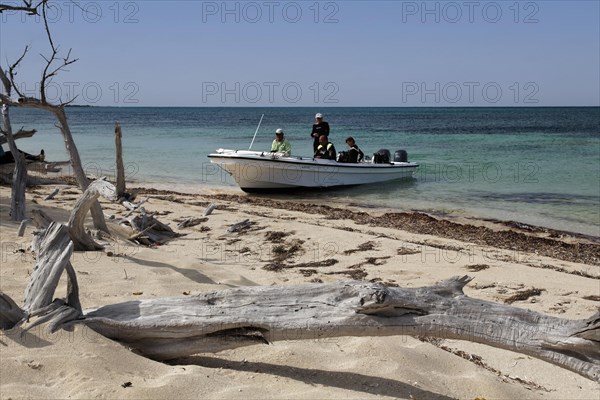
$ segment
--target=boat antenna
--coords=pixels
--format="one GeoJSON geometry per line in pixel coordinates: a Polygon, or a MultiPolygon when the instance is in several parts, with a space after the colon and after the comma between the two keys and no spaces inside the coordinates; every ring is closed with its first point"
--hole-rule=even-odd
{"type": "Polygon", "coordinates": [[[254,136],[250,145],[249,150],[251,150],[253,144],[260,127],[261,124],[264,117],[264,114],[262,114],[262,115],[256,130],[254,136]]]}

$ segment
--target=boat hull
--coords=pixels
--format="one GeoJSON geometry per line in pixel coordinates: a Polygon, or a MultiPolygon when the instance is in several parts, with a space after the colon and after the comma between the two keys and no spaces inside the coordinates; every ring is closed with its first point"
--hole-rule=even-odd
{"type": "Polygon", "coordinates": [[[333,160],[322,160],[309,157],[279,157],[266,152],[236,151],[221,150],[209,156],[211,162],[219,166],[232,176],[241,189],[250,192],[281,190],[291,190],[303,188],[329,188],[343,186],[350,186],[374,183],[412,177],[419,164],[405,162],[401,163],[380,164],[358,163],[339,163],[333,160]]]}

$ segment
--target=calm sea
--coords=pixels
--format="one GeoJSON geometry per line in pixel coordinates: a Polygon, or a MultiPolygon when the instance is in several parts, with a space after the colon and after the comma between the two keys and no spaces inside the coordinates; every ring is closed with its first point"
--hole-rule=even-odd
{"type": "MultiPolygon", "coordinates": [[[[331,126],[331,139],[339,151],[345,149],[344,139],[351,134],[367,155],[381,148],[408,150],[409,159],[421,165],[413,180],[351,188],[324,193],[297,193],[295,199],[347,203],[401,210],[420,210],[457,216],[472,216],[516,221],[600,236],[600,107],[506,108],[177,108],[102,108],[72,107],[67,110],[74,137],[87,172],[99,176],[114,176],[114,122],[119,121],[123,129],[124,156],[129,179],[181,190],[186,189],[198,191],[207,186],[236,188],[232,179],[210,165],[206,155],[218,148],[248,149],[261,115],[265,116],[253,146],[253,150],[268,150],[276,128],[284,129],[296,155],[311,155],[312,143],[309,134],[315,112],[322,112],[331,126]]],[[[39,130],[33,138],[18,141],[21,148],[33,154],[44,148],[49,160],[67,160],[67,154],[60,134],[51,116],[40,111],[12,109],[13,127],[39,130]]]]}

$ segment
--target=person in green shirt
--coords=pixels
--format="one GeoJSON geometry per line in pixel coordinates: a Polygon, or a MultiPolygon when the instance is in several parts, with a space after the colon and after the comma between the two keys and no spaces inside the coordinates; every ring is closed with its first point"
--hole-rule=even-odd
{"type": "Polygon", "coordinates": [[[285,157],[291,155],[291,146],[289,142],[284,138],[284,133],[281,128],[276,130],[276,136],[272,144],[271,152],[283,153],[285,157]]]}

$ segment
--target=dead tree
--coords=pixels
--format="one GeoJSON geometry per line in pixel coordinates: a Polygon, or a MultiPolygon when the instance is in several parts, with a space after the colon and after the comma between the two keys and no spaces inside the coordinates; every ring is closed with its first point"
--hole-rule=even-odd
{"type": "MultiPolygon", "coordinates": [[[[6,94],[0,94],[0,102],[5,105],[17,107],[35,108],[44,110],[53,114],[57,120],[59,128],[62,134],[75,176],[79,186],[84,192],[89,183],[85,174],[79,154],[70,130],[65,111],[65,106],[71,103],[75,98],[59,104],[53,104],[48,101],[46,95],[46,90],[48,82],[67,66],[72,64],[78,60],[70,58],[70,50],[62,60],[58,60],[58,50],[54,43],[50,30],[46,13],[47,9],[47,0],[43,0],[34,6],[29,2],[25,2],[25,8],[29,7],[29,11],[37,13],[40,8],[51,53],[50,57],[44,57],[46,63],[40,83],[40,98],[28,97],[23,94],[15,83],[15,70],[28,52],[27,46],[18,61],[8,69],[11,86],[19,97],[15,100],[6,94]]],[[[91,211],[95,227],[103,231],[109,232],[99,203],[95,202],[91,207],[91,211]]],[[[4,8],[0,4],[0,11],[4,8]]]]}
{"type": "Polygon", "coordinates": [[[596,382],[600,382],[600,313],[583,320],[568,320],[545,315],[528,310],[468,297],[463,292],[463,288],[472,278],[466,276],[453,278],[433,286],[418,288],[393,288],[377,283],[355,282],[238,288],[179,298],[148,299],[103,306],[84,313],[80,307],[75,273],[68,261],[73,248],[68,229],[51,222],[47,229],[38,235],[34,248],[38,249],[37,264],[26,291],[25,305],[22,309],[6,294],[0,293],[0,328],[9,329],[39,315],[26,329],[48,322],[50,332],[77,324],[84,324],[105,336],[120,342],[148,357],[159,360],[172,359],[204,352],[213,352],[244,346],[282,340],[318,339],[345,336],[387,336],[406,335],[458,339],[476,342],[533,356],[578,373],[596,382]],[[52,299],[63,270],[68,272],[69,285],[66,299],[52,299]]]}
{"type": "Polygon", "coordinates": [[[115,138],[116,160],[116,188],[118,196],[120,197],[124,196],[126,190],[125,173],[122,154],[122,131],[120,126],[118,122],[115,125],[115,138]]]}
{"type": "MultiPolygon", "coordinates": [[[[21,221],[25,219],[26,209],[25,192],[27,180],[27,170],[25,157],[17,148],[13,135],[9,112],[9,106],[4,103],[1,106],[3,131],[14,159],[14,167],[12,183],[11,199],[10,216],[12,221],[21,221]]],[[[10,98],[12,85],[10,81],[2,68],[0,68],[0,80],[3,86],[4,95],[10,98]]]]}
{"type": "Polygon", "coordinates": [[[12,4],[0,4],[0,14],[5,11],[20,11],[25,12],[29,15],[38,15],[38,9],[44,0],[32,1],[22,0],[23,6],[19,6],[12,4]]]}

